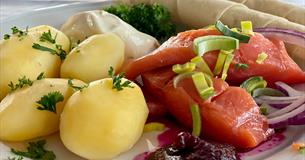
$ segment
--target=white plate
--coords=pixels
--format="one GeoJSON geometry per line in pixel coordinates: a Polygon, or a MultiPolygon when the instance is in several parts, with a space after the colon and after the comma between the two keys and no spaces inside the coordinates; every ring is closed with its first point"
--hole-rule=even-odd
{"type": "MultiPolygon", "coordinates": [[[[22,28],[30,27],[38,25],[45,24],[53,26],[58,28],[72,15],[78,12],[82,11],[98,9],[104,6],[108,6],[115,3],[110,1],[104,1],[106,2],[88,3],[76,3],[40,9],[17,16],[8,18],[1,21],[0,28],[0,34],[1,38],[5,33],[10,33],[10,27],[15,26],[22,28]]],[[[252,154],[248,152],[248,155],[243,157],[243,159],[248,160],[260,160],[264,159],[269,160],[305,160],[304,155],[301,155],[291,149],[291,145],[293,141],[305,142],[305,126],[297,126],[293,127],[289,127],[280,137],[285,139],[277,142],[267,142],[270,143],[276,143],[276,146],[271,149],[263,149],[258,153],[252,154]]],[[[133,160],[135,156],[136,156],[146,151],[152,150],[158,146],[157,136],[161,133],[158,132],[151,132],[143,135],[136,145],[129,151],[116,158],[115,160],[133,160]]],[[[84,159],[77,156],[66,149],[61,142],[57,133],[48,137],[44,137],[47,141],[47,148],[55,152],[58,160],[82,160],[84,159]]],[[[1,142],[0,140],[0,160],[4,160],[8,157],[14,155],[10,152],[10,148],[23,149],[26,145],[26,143],[15,143],[1,142]]],[[[264,148],[268,148],[268,144],[265,144],[264,148]]],[[[277,141],[276,137],[274,140],[277,141]]]]}

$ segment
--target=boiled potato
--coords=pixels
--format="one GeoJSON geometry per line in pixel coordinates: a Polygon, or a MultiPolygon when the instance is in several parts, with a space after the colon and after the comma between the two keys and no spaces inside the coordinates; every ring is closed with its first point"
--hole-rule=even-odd
{"type": "Polygon", "coordinates": [[[108,77],[108,71],[111,65],[116,71],[120,69],[123,63],[124,59],[124,42],[116,35],[112,33],[103,34],[95,35],[90,37],[84,41],[77,47],[72,50],[63,63],[61,67],[61,77],[68,78],[72,78],[79,79],[86,82],[89,82],[103,78],[108,77]]]}
{"type": "MultiPolygon", "coordinates": [[[[57,131],[59,127],[59,117],[63,107],[68,98],[71,96],[74,91],[71,87],[68,86],[68,80],[64,79],[53,79],[45,78],[47,79],[38,80],[33,82],[32,86],[19,89],[8,95],[1,101],[0,106],[0,139],[8,141],[21,141],[39,137],[47,135],[53,133],[57,131]],[[38,105],[36,102],[40,100],[43,96],[55,91],[59,91],[64,97],[64,101],[56,103],[56,113],[46,110],[37,110],[38,105]]],[[[73,80],[74,85],[84,85],[84,83],[78,80],[73,80]]]]}
{"type": "Polygon", "coordinates": [[[67,148],[76,154],[85,158],[93,160],[109,160],[130,149],[135,144],[142,134],[143,128],[148,115],[148,109],[143,95],[140,88],[134,83],[130,83],[135,88],[125,88],[120,91],[118,91],[112,88],[112,79],[105,79],[92,82],[83,92],[77,92],[71,96],[65,106],[61,116],[60,127],[60,136],[62,141],[67,148]]]}
{"type": "Polygon", "coordinates": [[[55,49],[55,44],[48,42],[41,42],[40,39],[42,33],[50,31],[53,38],[56,36],[56,43],[62,46],[64,50],[68,53],[70,45],[69,39],[61,32],[50,26],[42,25],[29,29],[28,34],[24,36],[18,37],[18,34],[12,35],[9,39],[0,41],[0,99],[5,97],[9,90],[8,85],[11,82],[16,83],[19,77],[25,76],[33,80],[42,72],[44,72],[46,77],[59,77],[59,73],[60,69],[61,61],[59,57],[55,55],[50,54],[50,52],[40,50],[32,48],[33,43],[37,43],[46,47],[50,48],[55,49]]]}

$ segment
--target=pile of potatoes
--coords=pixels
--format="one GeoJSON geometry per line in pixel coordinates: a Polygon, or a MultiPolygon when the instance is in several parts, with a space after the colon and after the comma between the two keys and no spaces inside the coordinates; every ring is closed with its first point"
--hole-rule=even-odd
{"type": "Polygon", "coordinates": [[[142,134],[143,128],[148,115],[148,109],[142,92],[139,86],[132,82],[131,84],[132,88],[125,88],[120,91],[113,89],[112,82],[112,78],[108,78],[108,71],[111,65],[117,73],[120,70],[124,62],[124,52],[125,44],[116,34],[112,33],[99,34],[91,36],[70,51],[70,40],[64,33],[50,26],[43,25],[28,29],[28,34],[21,38],[14,34],[8,39],[0,41],[0,97],[1,101],[0,106],[0,140],[7,141],[23,141],[44,136],[49,135],[59,130],[61,139],[64,145],[71,151],[78,155],[88,159],[111,159],[128,150],[135,144],[142,134]],[[37,102],[40,98],[49,93],[56,91],[60,92],[65,100],[56,104],[57,113],[44,110],[37,110],[38,105],[37,102]],[[50,54],[49,52],[32,48],[33,42],[56,50],[56,45],[61,45],[63,50],[68,53],[65,60],[61,60],[59,56],[50,54]],[[34,81],[32,85],[23,87],[11,92],[8,85],[11,81],[15,85],[23,75],[34,81]],[[56,44],[45,42],[40,40],[41,34],[50,31],[52,36],[56,38],[56,44]],[[78,86],[87,86],[81,90],[77,90],[68,85],[68,79],[73,79],[73,85],[78,86]],[[39,80],[35,80],[38,75],[43,72],[46,78],[39,80]]]}

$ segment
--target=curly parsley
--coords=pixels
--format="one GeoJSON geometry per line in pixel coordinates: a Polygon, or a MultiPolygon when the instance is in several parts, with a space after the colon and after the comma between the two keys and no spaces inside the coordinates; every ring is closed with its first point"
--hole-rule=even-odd
{"type": "MultiPolygon", "coordinates": [[[[33,159],[34,160],[55,160],[56,156],[54,153],[54,152],[46,150],[44,147],[45,143],[46,145],[46,140],[38,140],[40,141],[33,142],[29,142],[29,146],[27,147],[27,151],[23,152],[24,151],[18,151],[14,149],[11,149],[11,153],[12,152],[17,155],[33,159]]],[[[19,160],[21,159],[16,159],[19,160]]]]}
{"type": "Polygon", "coordinates": [[[37,104],[38,104],[40,105],[36,108],[39,110],[45,110],[50,111],[56,113],[56,105],[58,102],[62,102],[64,99],[64,97],[60,92],[56,91],[55,92],[51,92],[46,95],[44,95],[38,102],[37,100],[37,104]]]}
{"type": "MultiPolygon", "coordinates": [[[[11,81],[8,85],[10,89],[10,92],[12,92],[18,89],[20,89],[26,86],[32,86],[33,83],[34,82],[25,76],[24,76],[18,79],[18,83],[16,84],[15,84],[11,81]]],[[[43,71],[42,73],[40,73],[36,79],[36,80],[40,80],[44,78],[45,78],[44,73],[43,71]]]]}
{"type": "Polygon", "coordinates": [[[121,73],[117,75],[114,74],[114,71],[113,67],[110,67],[109,71],[108,69],[108,74],[113,80],[113,86],[112,88],[117,90],[118,91],[124,90],[122,89],[125,87],[133,88],[135,87],[130,85],[131,83],[131,81],[127,80],[126,81],[122,83],[122,78],[126,77],[125,76],[125,73],[121,73]]]}
{"type": "MultiPolygon", "coordinates": [[[[25,31],[23,31],[19,29],[15,26],[11,28],[13,36],[14,35],[18,35],[16,36],[21,37],[21,39],[18,40],[22,40],[22,38],[22,37],[27,35],[28,33],[28,28],[27,26],[25,31]]],[[[8,40],[11,36],[9,34],[5,34],[4,37],[5,40],[8,40]]]]}
{"type": "Polygon", "coordinates": [[[54,44],[55,44],[56,40],[55,42],[57,35],[53,38],[52,37],[51,32],[49,29],[48,32],[43,32],[40,38],[40,41],[45,42],[46,42],[46,41],[51,43],[54,44]]]}
{"type": "Polygon", "coordinates": [[[158,4],[152,4],[154,5],[146,4],[141,3],[143,4],[132,5],[134,6],[122,5],[112,6],[108,8],[104,9],[104,10],[117,16],[140,31],[146,33],[155,37],[159,40],[164,40],[175,34],[176,34],[176,27],[171,21],[170,13],[167,8],[158,4]]]}

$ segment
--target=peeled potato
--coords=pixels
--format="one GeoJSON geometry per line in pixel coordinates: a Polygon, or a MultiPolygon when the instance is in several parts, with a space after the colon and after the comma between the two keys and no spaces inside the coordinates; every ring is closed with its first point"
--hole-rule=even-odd
{"type": "Polygon", "coordinates": [[[61,67],[61,77],[68,78],[72,78],[79,79],[86,82],[90,82],[96,80],[108,77],[108,71],[111,65],[116,71],[120,69],[123,63],[124,59],[124,42],[116,35],[112,33],[105,34],[101,34],[95,35],[90,37],[84,41],[77,47],[72,50],[63,63],[61,67]]]}
{"type": "Polygon", "coordinates": [[[102,80],[92,82],[89,86],[81,92],[77,92],[71,96],[65,106],[61,117],[60,126],[60,137],[65,146],[71,151],[78,155],[88,159],[97,160],[109,160],[130,149],[135,144],[142,134],[143,128],[148,115],[148,109],[143,95],[140,88],[134,83],[130,84],[135,88],[125,88],[120,91],[118,91],[112,88],[112,79],[107,78],[102,80]]]}
{"type": "MultiPolygon", "coordinates": [[[[67,100],[74,92],[72,88],[68,86],[68,80],[64,79],[47,79],[38,80],[34,82],[32,86],[19,89],[8,95],[1,101],[0,106],[0,139],[7,141],[21,141],[39,137],[47,135],[53,133],[57,131],[59,127],[59,117],[62,111],[63,106],[67,100]],[[56,103],[56,113],[46,110],[37,110],[38,105],[36,102],[40,100],[42,96],[55,91],[59,91],[64,97],[64,101],[56,103]]],[[[73,83],[75,85],[84,85],[84,83],[78,80],[74,80],[73,83]]]]}
{"type": "Polygon", "coordinates": [[[17,35],[13,35],[7,40],[1,40],[0,43],[0,99],[4,98],[9,91],[8,84],[11,82],[16,83],[20,77],[25,76],[33,80],[42,72],[44,72],[46,77],[59,77],[59,73],[60,69],[61,61],[59,57],[55,55],[50,54],[50,52],[44,51],[39,50],[32,48],[33,43],[37,43],[46,47],[50,48],[55,49],[55,44],[47,42],[41,42],[40,38],[43,32],[47,32],[50,30],[53,39],[56,35],[56,43],[62,45],[63,49],[68,53],[70,45],[70,41],[63,33],[52,27],[44,25],[31,28],[26,36],[18,37],[17,35]]]}

